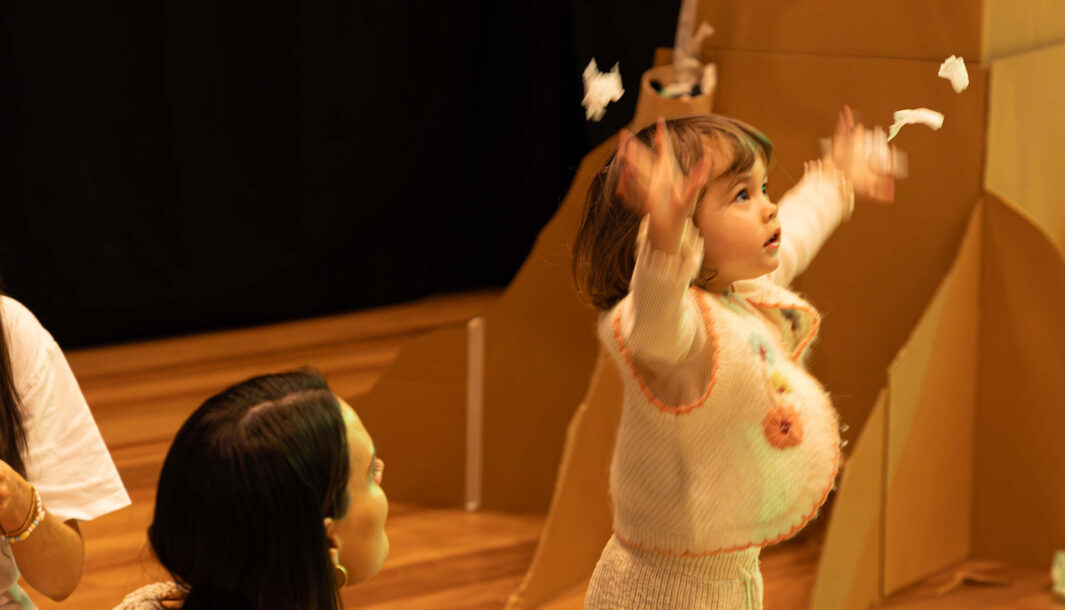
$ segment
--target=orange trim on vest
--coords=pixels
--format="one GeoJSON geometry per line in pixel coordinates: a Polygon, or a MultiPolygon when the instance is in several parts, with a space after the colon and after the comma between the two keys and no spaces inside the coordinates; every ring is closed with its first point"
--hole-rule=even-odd
{"type": "Polygon", "coordinates": [[[751,304],[759,308],[795,309],[804,311],[809,315],[812,321],[811,328],[790,355],[792,361],[797,361],[799,357],[805,349],[816,336],[820,326],[821,320],[820,316],[812,306],[801,305],[797,304],[771,303],[766,303],[747,299],[751,304]]]}
{"type": "Polygon", "coordinates": [[[650,403],[661,411],[678,415],[688,412],[705,403],[711,392],[717,378],[719,359],[717,358],[718,338],[712,318],[709,314],[708,307],[699,294],[697,288],[692,287],[688,289],[695,293],[695,297],[708,332],[708,339],[712,341],[712,367],[711,378],[705,391],[700,398],[686,405],[667,405],[657,398],[639,373],[625,345],[620,326],[621,311],[616,312],[613,323],[614,334],[619,350],[636,381],[650,403]]]}

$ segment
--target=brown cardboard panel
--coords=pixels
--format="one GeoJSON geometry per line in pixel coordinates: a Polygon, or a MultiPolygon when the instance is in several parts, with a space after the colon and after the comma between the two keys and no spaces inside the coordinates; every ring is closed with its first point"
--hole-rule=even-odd
{"type": "Polygon", "coordinates": [[[742,2],[723,2],[715,0],[701,0],[696,23],[707,20],[717,31],[704,44],[708,48],[847,56],[908,58],[940,61],[952,54],[975,59],[981,57],[982,13],[983,0],[904,0],[857,2],[843,2],[839,0],[804,0],[800,2],[781,2],[777,0],[746,0],[742,2]]]}
{"type": "Polygon", "coordinates": [[[970,552],[973,488],[973,441],[976,415],[980,305],[982,215],[979,205],[974,210],[964,240],[952,268],[888,372],[888,418],[884,528],[884,595],[891,593],[966,558],[970,552]]]}
{"type": "Polygon", "coordinates": [[[379,454],[388,461],[388,493],[391,499],[430,505],[461,506],[463,502],[465,463],[465,411],[466,327],[462,325],[437,330],[407,345],[371,390],[351,403],[372,435],[379,454]]]}
{"type": "Polygon", "coordinates": [[[841,610],[864,609],[881,600],[883,492],[885,466],[885,442],[887,411],[887,391],[880,393],[849,458],[845,463],[819,563],[811,606],[815,610],[841,610]]]}
{"type": "Polygon", "coordinates": [[[946,114],[942,129],[934,132],[923,126],[907,126],[893,142],[909,154],[909,178],[898,182],[895,205],[885,206],[859,200],[852,219],[833,234],[807,272],[795,284],[825,316],[819,343],[814,347],[811,370],[830,391],[843,421],[859,431],[878,392],[885,384],[884,372],[903,344],[952,263],[972,207],[982,194],[982,155],[985,114],[986,69],[970,65],[971,86],[962,96],[937,77],[939,62],[723,52],[718,55],[719,84],[715,96],[715,112],[749,121],[773,139],[777,158],[770,172],[770,195],[777,198],[801,177],[802,162],[820,155],[818,139],[830,135],[840,108],[848,103],[865,124],[889,126],[894,110],[926,106],[946,114]]]}
{"type": "MultiPolygon", "coordinates": [[[[1065,179],[1061,150],[1065,137],[1065,113],[1060,112],[1065,105],[1065,43],[995,61],[990,65],[993,76],[990,83],[985,181],[986,188],[1016,204],[1033,217],[1039,225],[1051,235],[1061,250],[1065,251],[1065,179]]],[[[1058,4],[1063,13],[1059,21],[1065,28],[1065,3],[1058,4]]]]}
{"type": "Polygon", "coordinates": [[[616,144],[613,137],[586,155],[558,212],[540,234],[533,250],[499,302],[485,315],[485,402],[483,507],[496,509],[545,511],[550,502],[567,425],[586,390],[596,358],[597,340],[595,335],[596,311],[578,301],[571,274],[571,251],[590,182],[616,144]]]}
{"type": "MultiPolygon", "coordinates": [[[[609,470],[620,417],[622,386],[615,366],[606,353],[600,351],[587,395],[571,420],[566,436],[566,446],[561,463],[554,496],[536,553],[521,586],[508,602],[507,609],[514,610],[536,607],[587,581],[612,531],[612,511],[609,499],[609,470]]],[[[583,600],[583,588],[578,598],[583,600]]]]}
{"type": "Polygon", "coordinates": [[[1065,40],[1065,4],[1058,0],[983,0],[983,61],[999,58],[1044,46],[1065,40]]]}
{"type": "Polygon", "coordinates": [[[987,244],[983,268],[983,331],[980,352],[979,405],[976,434],[976,479],[974,517],[974,556],[984,558],[1047,566],[1054,550],[1065,548],[1065,452],[1062,447],[1063,410],[1065,399],[1065,262],[1053,241],[1016,206],[991,194],[985,198],[985,237],[987,244]]]}
{"type": "Polygon", "coordinates": [[[589,578],[547,602],[538,606],[539,610],[582,610],[584,607],[584,599],[590,579],[589,578]]]}

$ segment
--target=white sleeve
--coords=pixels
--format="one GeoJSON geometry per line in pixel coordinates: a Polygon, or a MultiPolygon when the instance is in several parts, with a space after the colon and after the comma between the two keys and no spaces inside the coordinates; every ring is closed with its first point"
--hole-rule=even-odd
{"type": "Polygon", "coordinates": [[[704,332],[699,320],[698,306],[689,289],[690,284],[700,269],[703,251],[703,243],[698,231],[689,219],[686,224],[680,250],[676,255],[670,255],[652,248],[647,237],[648,219],[644,217],[637,239],[637,258],[630,285],[628,297],[621,302],[620,330],[625,346],[635,359],[645,364],[671,366],[680,362],[690,355],[698,353],[705,342],[704,332]]]}
{"type": "Polygon", "coordinates": [[[15,383],[24,407],[23,419],[27,440],[26,468],[28,481],[36,487],[47,510],[61,520],[89,520],[131,504],[130,499],[70,367],[56,342],[25,307],[12,299],[3,297],[3,316],[15,383]]]}
{"type": "Polygon", "coordinates": [[[854,190],[841,171],[826,167],[819,161],[807,162],[803,178],[780,199],[778,212],[781,228],[781,245],[779,253],[779,266],[767,276],[778,285],[787,286],[806,269],[829,236],[841,223],[850,218],[854,203],[854,190]]]}

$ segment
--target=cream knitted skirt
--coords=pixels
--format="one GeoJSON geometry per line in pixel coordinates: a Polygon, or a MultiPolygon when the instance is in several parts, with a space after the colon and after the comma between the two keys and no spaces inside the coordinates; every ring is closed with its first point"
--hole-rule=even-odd
{"type": "Polygon", "coordinates": [[[758,562],[759,548],[755,547],[741,551],[696,558],[672,556],[631,548],[612,536],[603,551],[590,582],[584,605],[585,610],[676,609],[762,610],[763,584],[758,562]]]}

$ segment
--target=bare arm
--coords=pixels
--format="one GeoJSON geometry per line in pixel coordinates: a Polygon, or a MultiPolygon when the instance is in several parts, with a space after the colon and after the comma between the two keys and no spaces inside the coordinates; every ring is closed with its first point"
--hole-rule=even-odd
{"type": "MultiPolygon", "coordinates": [[[[10,543],[19,572],[32,587],[55,601],[62,601],[73,592],[80,580],[84,562],[84,545],[76,520],[61,521],[47,512],[45,517],[25,539],[10,543]]],[[[0,460],[0,525],[5,533],[14,533],[25,523],[33,505],[33,494],[29,484],[7,464],[0,460]]]]}

